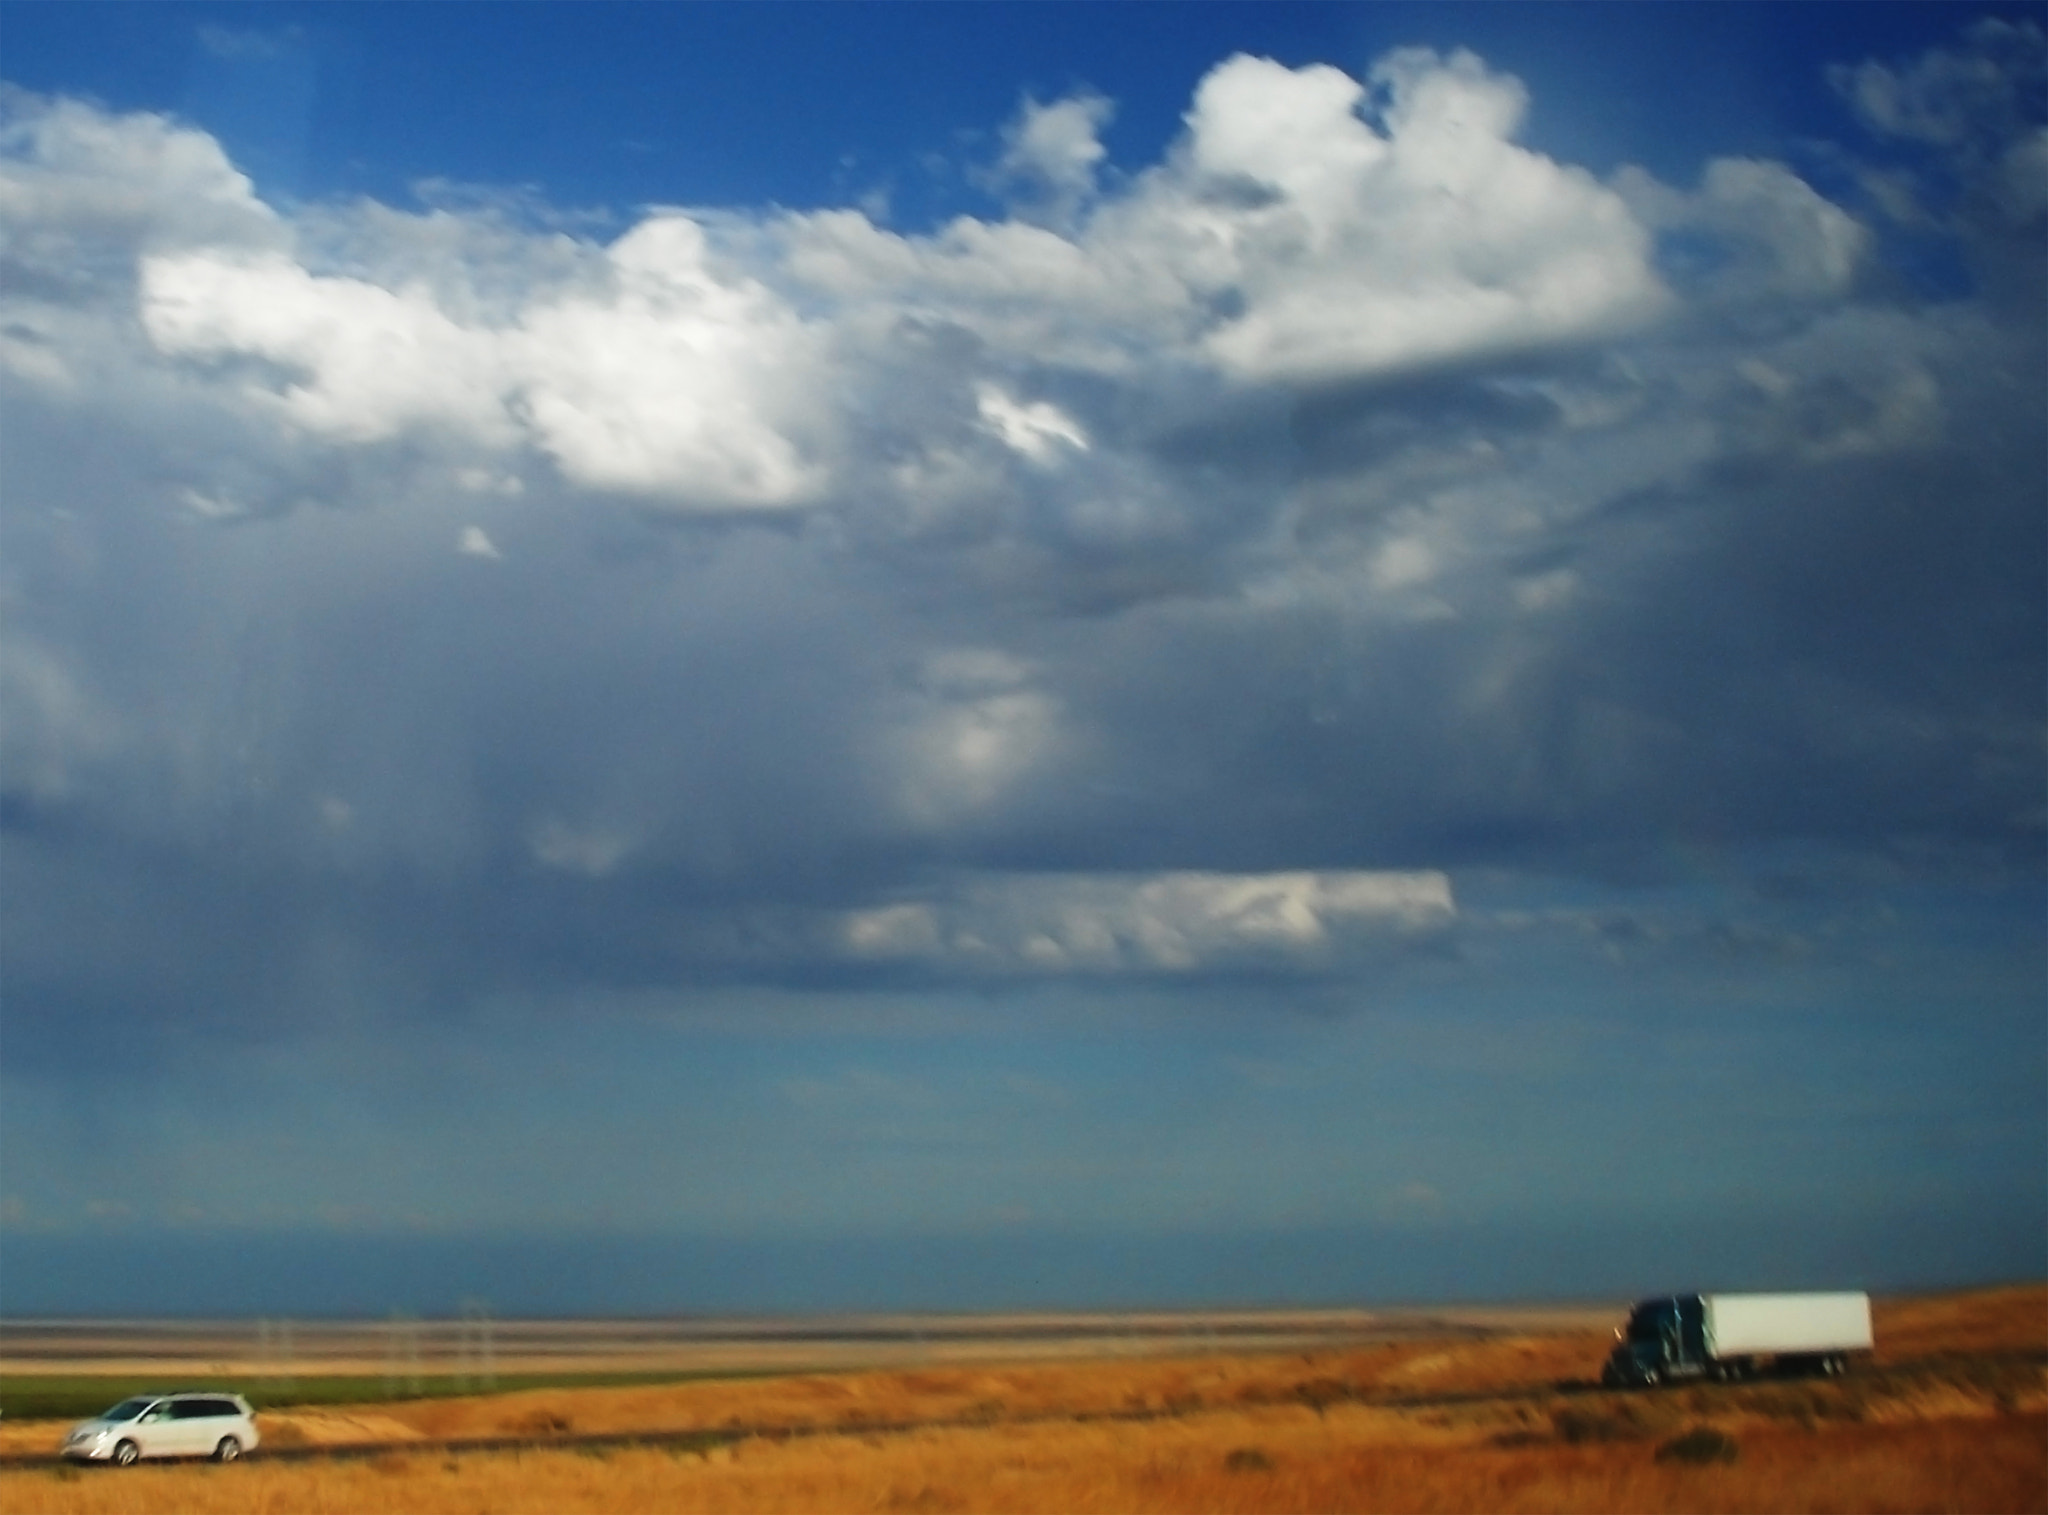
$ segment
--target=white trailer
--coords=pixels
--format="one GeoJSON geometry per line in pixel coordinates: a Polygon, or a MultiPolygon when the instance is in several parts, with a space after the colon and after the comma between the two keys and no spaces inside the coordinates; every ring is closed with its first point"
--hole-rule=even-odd
{"type": "Polygon", "coordinates": [[[1709,1358],[1717,1360],[1800,1357],[1839,1359],[1848,1352],[1872,1350],[1874,1342],[1868,1294],[1859,1293],[1729,1294],[1703,1296],[1705,1349],[1709,1358]]]}

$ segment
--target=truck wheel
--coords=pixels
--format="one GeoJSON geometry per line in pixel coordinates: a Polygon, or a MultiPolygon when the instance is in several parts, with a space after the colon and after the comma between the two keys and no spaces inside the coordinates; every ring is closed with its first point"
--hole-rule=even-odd
{"type": "Polygon", "coordinates": [[[1652,1367],[1643,1369],[1640,1381],[1643,1387],[1654,1388],[1661,1382],[1662,1374],[1659,1369],[1652,1367]]]}

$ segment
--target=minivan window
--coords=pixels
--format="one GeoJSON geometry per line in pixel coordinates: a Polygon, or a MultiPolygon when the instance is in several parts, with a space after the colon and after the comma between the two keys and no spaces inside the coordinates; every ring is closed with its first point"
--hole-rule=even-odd
{"type": "Polygon", "coordinates": [[[147,1397],[137,1397],[122,1401],[105,1412],[101,1419],[112,1422],[135,1420],[156,1401],[147,1397]]]}

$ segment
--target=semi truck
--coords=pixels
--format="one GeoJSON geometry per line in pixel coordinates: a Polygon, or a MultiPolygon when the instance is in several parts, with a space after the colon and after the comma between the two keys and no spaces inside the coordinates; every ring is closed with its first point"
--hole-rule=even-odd
{"type": "Polygon", "coordinates": [[[1854,1353],[1871,1351],[1874,1343],[1868,1294],[1859,1292],[1782,1294],[1689,1294],[1646,1299],[1634,1306],[1603,1369],[1602,1380],[1608,1387],[1645,1386],[1685,1378],[1741,1379],[1763,1372],[1840,1374],[1854,1353]]]}

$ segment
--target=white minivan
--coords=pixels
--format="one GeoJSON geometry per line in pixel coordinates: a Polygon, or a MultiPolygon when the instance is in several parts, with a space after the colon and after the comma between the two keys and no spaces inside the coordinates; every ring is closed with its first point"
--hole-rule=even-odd
{"type": "Polygon", "coordinates": [[[259,1444],[252,1407],[239,1395],[209,1391],[132,1396],[71,1430],[61,1454],[73,1460],[109,1461],[125,1466],[145,1457],[209,1457],[229,1463],[259,1444]]]}

